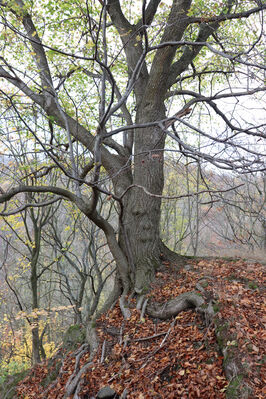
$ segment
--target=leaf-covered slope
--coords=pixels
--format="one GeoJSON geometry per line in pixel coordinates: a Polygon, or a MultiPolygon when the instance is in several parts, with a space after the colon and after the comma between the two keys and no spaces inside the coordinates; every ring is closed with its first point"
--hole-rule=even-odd
{"type": "Polygon", "coordinates": [[[263,377],[265,373],[265,350],[263,344],[263,310],[265,309],[263,301],[263,283],[265,279],[262,264],[240,260],[232,262],[220,259],[191,260],[180,272],[176,266],[165,263],[158,272],[156,281],[150,294],[150,300],[163,303],[185,292],[195,290],[211,303],[216,314],[212,320],[206,320],[203,315],[191,310],[181,312],[176,317],[166,321],[153,320],[136,309],[132,310],[131,318],[125,322],[118,306],[112,309],[97,322],[98,350],[93,362],[89,363],[89,347],[85,344],[77,350],[67,353],[62,360],[54,361],[36,367],[28,377],[20,383],[17,389],[18,399],[44,398],[52,399],[64,398],[66,389],[76,378],[80,399],[95,397],[101,388],[109,385],[122,398],[180,398],[184,399],[205,398],[264,398],[263,377]],[[53,374],[58,377],[47,386],[47,375],[53,374]]]}

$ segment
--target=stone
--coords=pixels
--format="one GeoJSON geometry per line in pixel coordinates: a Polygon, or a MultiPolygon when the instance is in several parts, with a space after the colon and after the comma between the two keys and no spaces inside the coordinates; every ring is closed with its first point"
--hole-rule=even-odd
{"type": "Polygon", "coordinates": [[[194,269],[194,268],[193,264],[188,264],[184,266],[184,269],[187,271],[193,271],[194,269]]]}
{"type": "Polygon", "coordinates": [[[102,388],[101,388],[97,394],[96,398],[99,399],[111,399],[115,398],[117,394],[116,393],[110,386],[106,386],[102,388]]]}

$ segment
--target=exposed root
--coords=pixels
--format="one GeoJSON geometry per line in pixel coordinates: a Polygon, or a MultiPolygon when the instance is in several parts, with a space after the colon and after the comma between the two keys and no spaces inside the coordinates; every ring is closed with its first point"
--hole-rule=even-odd
{"type": "Polygon", "coordinates": [[[167,334],[167,330],[166,332],[159,333],[151,336],[139,338],[134,339],[131,341],[142,342],[140,341],[145,341],[157,338],[167,334]]]}
{"type": "Polygon", "coordinates": [[[142,320],[144,317],[148,303],[148,298],[146,298],[142,306],[140,319],[142,320]]]}
{"type": "Polygon", "coordinates": [[[131,313],[129,309],[127,301],[124,294],[120,297],[119,302],[120,308],[122,313],[125,320],[129,319],[131,315],[131,313]]]}
{"type": "Polygon", "coordinates": [[[81,388],[82,382],[82,380],[80,380],[77,386],[75,393],[73,397],[73,399],[80,399],[79,394],[81,388]]]}
{"type": "Polygon", "coordinates": [[[142,308],[143,303],[145,299],[145,295],[140,295],[138,298],[137,302],[136,309],[139,310],[142,308]]]}
{"type": "Polygon", "coordinates": [[[78,396],[82,382],[82,376],[93,363],[93,359],[97,351],[98,347],[98,340],[93,321],[89,321],[88,324],[86,334],[87,332],[87,340],[88,344],[82,345],[80,349],[76,353],[76,359],[74,371],[67,381],[65,388],[66,392],[63,399],[67,399],[71,397],[78,399],[80,397],[78,396]],[[90,348],[90,356],[88,361],[80,370],[80,361],[82,357],[88,350],[90,348]]]}
{"type": "Polygon", "coordinates": [[[200,309],[205,303],[204,299],[198,294],[194,292],[187,292],[189,293],[184,293],[180,295],[176,298],[169,301],[163,304],[152,304],[147,306],[146,312],[149,316],[163,320],[165,320],[175,316],[182,311],[192,308],[200,309]]]}
{"type": "Polygon", "coordinates": [[[88,368],[93,365],[93,364],[92,360],[91,362],[85,364],[79,371],[77,375],[73,377],[73,373],[71,377],[70,376],[71,381],[66,384],[66,392],[64,398],[64,399],[68,399],[69,398],[74,394],[74,396],[78,397],[78,392],[82,383],[83,382],[81,378],[83,374],[85,374],[88,368]]]}
{"type": "Polygon", "coordinates": [[[77,390],[79,390],[80,383],[80,379],[77,377],[80,376],[80,360],[83,355],[88,352],[89,347],[88,344],[83,344],[75,354],[76,356],[75,362],[75,366],[74,370],[72,374],[69,378],[66,385],[65,389],[66,391],[65,398],[68,398],[71,394],[75,393],[75,395],[77,394],[77,390]]]}

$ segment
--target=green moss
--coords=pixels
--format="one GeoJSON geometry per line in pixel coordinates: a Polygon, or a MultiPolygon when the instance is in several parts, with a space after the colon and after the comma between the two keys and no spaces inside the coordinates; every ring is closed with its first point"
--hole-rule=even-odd
{"type": "Polygon", "coordinates": [[[145,285],[141,287],[141,292],[138,292],[138,295],[144,295],[148,294],[149,290],[149,288],[145,285]]]}
{"type": "Polygon", "coordinates": [[[227,388],[226,393],[226,398],[229,399],[238,399],[239,397],[239,393],[241,382],[242,384],[243,376],[241,375],[239,375],[237,376],[231,380],[227,388]]]}
{"type": "Polygon", "coordinates": [[[254,290],[258,288],[258,284],[257,286],[256,282],[252,281],[249,281],[248,284],[248,288],[253,289],[254,290]]]}
{"type": "Polygon", "coordinates": [[[216,333],[217,340],[220,350],[221,350],[225,347],[226,341],[226,332],[228,331],[229,327],[228,323],[222,323],[224,324],[217,325],[215,329],[215,333],[216,333]]]}
{"type": "Polygon", "coordinates": [[[202,299],[203,297],[202,293],[198,292],[194,292],[195,295],[196,293],[196,295],[201,297],[202,299]]]}
{"type": "Polygon", "coordinates": [[[81,327],[80,325],[74,324],[76,325],[71,325],[68,330],[70,332],[75,331],[79,331],[81,327]]]}
{"type": "Polygon", "coordinates": [[[78,344],[81,344],[85,342],[86,338],[86,332],[84,327],[80,325],[73,325],[68,328],[68,329],[65,334],[63,340],[63,346],[67,348],[67,349],[71,348],[75,348],[78,344]]]}
{"type": "Polygon", "coordinates": [[[214,303],[213,305],[213,309],[215,313],[218,313],[220,310],[220,303],[216,302],[218,303],[214,303]]]}
{"type": "Polygon", "coordinates": [[[253,397],[251,387],[246,384],[243,384],[243,380],[244,376],[241,374],[239,374],[231,380],[227,388],[226,393],[226,399],[231,399],[248,398],[253,397]]]}

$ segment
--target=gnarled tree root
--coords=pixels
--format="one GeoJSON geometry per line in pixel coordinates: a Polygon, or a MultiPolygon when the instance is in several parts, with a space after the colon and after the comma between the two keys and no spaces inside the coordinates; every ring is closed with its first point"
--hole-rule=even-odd
{"type": "Polygon", "coordinates": [[[65,388],[66,392],[63,399],[66,399],[71,397],[78,398],[78,394],[82,383],[82,376],[93,363],[93,359],[97,351],[98,347],[98,342],[97,335],[95,330],[94,321],[89,321],[87,325],[86,337],[89,345],[90,352],[90,356],[88,361],[80,370],[80,361],[82,356],[87,350],[87,345],[83,345],[77,353],[76,356],[76,362],[74,371],[68,380],[65,388]]]}
{"type": "Polygon", "coordinates": [[[205,303],[203,297],[195,292],[188,292],[180,295],[176,298],[169,301],[163,304],[152,304],[147,306],[146,312],[149,316],[163,320],[165,320],[175,316],[182,311],[193,308],[195,308],[201,312],[207,311],[204,309],[205,303]]]}

